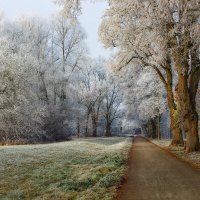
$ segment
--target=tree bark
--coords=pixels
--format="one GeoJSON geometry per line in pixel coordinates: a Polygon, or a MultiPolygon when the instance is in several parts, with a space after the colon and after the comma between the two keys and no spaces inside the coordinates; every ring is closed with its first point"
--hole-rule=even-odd
{"type": "Polygon", "coordinates": [[[85,133],[85,137],[88,137],[89,136],[88,132],[88,128],[89,120],[90,112],[88,111],[86,119],[85,133]]]}
{"type": "Polygon", "coordinates": [[[39,72],[39,80],[41,83],[40,87],[41,95],[41,100],[45,101],[48,105],[49,103],[49,101],[47,89],[45,81],[45,72],[39,72]]]}
{"type": "Polygon", "coordinates": [[[147,123],[147,136],[150,138],[152,138],[152,133],[151,128],[152,130],[151,125],[152,127],[151,123],[151,119],[149,119],[147,123]]]}
{"type": "Polygon", "coordinates": [[[78,118],[77,123],[77,136],[79,139],[80,135],[80,120],[78,118]]]}
{"type": "Polygon", "coordinates": [[[193,114],[191,113],[185,118],[184,123],[184,130],[188,131],[186,133],[186,151],[189,152],[198,151],[200,146],[199,143],[198,126],[198,114],[193,113],[193,114]]]}
{"type": "Polygon", "coordinates": [[[171,145],[174,146],[183,146],[184,144],[182,133],[182,131],[179,125],[179,122],[177,117],[175,113],[177,112],[173,110],[170,111],[175,114],[171,114],[174,116],[171,116],[170,128],[172,132],[172,140],[171,145]]]}
{"type": "Polygon", "coordinates": [[[111,137],[112,135],[111,131],[111,127],[110,123],[106,123],[106,137],[111,137]]]}
{"type": "Polygon", "coordinates": [[[160,129],[160,118],[161,118],[160,114],[158,114],[157,119],[157,138],[159,141],[161,136],[160,129]]]}
{"type": "Polygon", "coordinates": [[[97,137],[97,130],[99,117],[100,103],[97,108],[97,109],[96,111],[94,106],[92,109],[92,115],[91,113],[92,120],[92,124],[93,134],[92,132],[93,137],[97,137]]]}
{"type": "Polygon", "coordinates": [[[170,117],[170,127],[172,134],[172,140],[171,145],[174,146],[180,145],[183,146],[184,144],[182,133],[182,131],[180,125],[178,114],[178,108],[175,102],[174,95],[172,87],[173,83],[172,73],[171,71],[171,67],[170,62],[166,71],[167,81],[166,86],[165,84],[167,95],[167,99],[169,111],[170,117]]]}
{"type": "MultiPolygon", "coordinates": [[[[187,152],[198,151],[199,149],[199,144],[198,125],[198,115],[196,111],[196,101],[195,103],[196,94],[197,90],[194,90],[194,95],[192,91],[193,90],[188,87],[188,73],[184,73],[182,65],[178,64],[178,72],[179,78],[177,87],[178,99],[179,104],[181,108],[181,112],[180,112],[183,128],[186,134],[186,150],[187,152]]],[[[192,85],[189,87],[193,87],[192,85]]]]}
{"type": "Polygon", "coordinates": [[[53,102],[55,106],[56,104],[57,90],[54,82],[53,91],[53,102]]]}
{"type": "Polygon", "coordinates": [[[106,126],[105,124],[106,128],[106,137],[111,137],[112,136],[111,129],[111,124],[109,115],[107,112],[106,117],[106,126]]]}
{"type": "Polygon", "coordinates": [[[153,138],[156,138],[156,129],[157,125],[156,127],[157,122],[156,124],[156,119],[152,119],[150,120],[151,124],[151,130],[150,128],[151,133],[151,137],[153,138]]]}
{"type": "Polygon", "coordinates": [[[167,101],[169,109],[170,117],[170,126],[172,134],[172,140],[171,145],[184,145],[181,127],[180,128],[180,123],[178,117],[178,110],[177,106],[175,102],[173,90],[173,77],[172,68],[171,55],[168,55],[167,59],[166,66],[162,66],[162,67],[165,72],[165,77],[157,67],[153,67],[153,68],[157,73],[160,79],[163,83],[165,87],[167,95],[167,101]]]}
{"type": "Polygon", "coordinates": [[[93,118],[92,121],[92,127],[93,131],[92,129],[92,135],[93,137],[97,137],[97,126],[96,119],[93,118]]]}

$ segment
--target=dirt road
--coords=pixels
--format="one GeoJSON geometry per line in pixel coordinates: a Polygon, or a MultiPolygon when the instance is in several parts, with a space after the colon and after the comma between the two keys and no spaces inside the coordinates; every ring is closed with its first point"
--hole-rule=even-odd
{"type": "Polygon", "coordinates": [[[200,172],[194,169],[188,164],[178,160],[149,142],[143,138],[137,137],[134,142],[129,163],[129,170],[127,174],[127,180],[119,191],[118,200],[200,200],[200,172]]]}

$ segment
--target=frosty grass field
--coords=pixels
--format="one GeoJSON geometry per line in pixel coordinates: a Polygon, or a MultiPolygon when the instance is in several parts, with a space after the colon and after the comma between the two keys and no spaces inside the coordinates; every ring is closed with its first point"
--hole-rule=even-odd
{"type": "Polygon", "coordinates": [[[0,199],[3,200],[23,200],[27,199],[42,200],[70,200],[74,199],[83,200],[101,200],[99,199],[108,200],[114,198],[116,191],[116,186],[119,182],[124,172],[127,157],[131,144],[131,139],[127,138],[90,138],[88,139],[76,139],[72,141],[52,144],[19,146],[8,146],[0,147],[0,199]]]}

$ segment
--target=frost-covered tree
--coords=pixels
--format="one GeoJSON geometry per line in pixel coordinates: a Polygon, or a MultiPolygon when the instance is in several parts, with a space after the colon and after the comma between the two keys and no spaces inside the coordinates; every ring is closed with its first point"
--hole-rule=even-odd
{"type": "Polygon", "coordinates": [[[193,151],[198,149],[199,143],[197,124],[198,120],[196,108],[195,98],[198,86],[200,74],[199,59],[199,18],[200,12],[198,0],[186,1],[179,0],[177,1],[172,0],[166,1],[130,1],[128,0],[121,2],[117,0],[109,0],[109,8],[106,12],[100,28],[100,32],[101,38],[106,47],[117,47],[118,51],[116,58],[115,68],[120,69],[132,63],[153,68],[164,85],[167,93],[167,97],[171,121],[171,127],[173,134],[172,144],[183,144],[181,129],[181,122],[187,135],[187,151],[193,151]],[[177,99],[174,98],[174,85],[177,84],[177,99]],[[176,79],[173,75],[177,75],[177,82],[173,83],[176,79]]]}
{"type": "Polygon", "coordinates": [[[10,139],[12,140],[27,139],[31,140],[32,139],[40,138],[43,132],[41,128],[42,123],[42,119],[45,114],[45,110],[44,107],[37,104],[37,95],[35,92],[35,80],[37,77],[35,68],[37,65],[35,58],[29,53],[27,53],[27,49],[22,46],[18,49],[15,49],[14,45],[14,41],[11,41],[9,37],[3,36],[0,39],[1,46],[0,51],[1,62],[0,69],[0,79],[1,83],[0,92],[0,108],[0,134],[1,140],[5,141],[10,139]]]}
{"type": "Polygon", "coordinates": [[[60,90],[61,92],[60,97],[61,101],[66,99],[66,88],[67,82],[71,74],[79,67],[80,67],[80,63],[82,59],[83,51],[87,52],[86,51],[86,48],[83,47],[83,41],[85,37],[85,35],[79,23],[71,20],[61,15],[58,15],[55,20],[54,25],[55,34],[54,37],[54,44],[57,46],[58,60],[61,69],[60,69],[63,75],[61,82],[61,86],[60,90]]]}
{"type": "Polygon", "coordinates": [[[21,17],[12,22],[5,22],[1,27],[0,42],[1,40],[1,86],[0,90],[1,108],[1,139],[5,140],[10,139],[17,140],[21,138],[37,140],[48,139],[52,140],[65,139],[74,131],[74,123],[78,114],[76,106],[77,99],[73,99],[77,96],[78,91],[74,87],[75,75],[79,70],[84,68],[86,51],[83,43],[84,37],[84,33],[78,22],[68,23],[68,20],[64,21],[62,17],[54,19],[54,22],[51,24],[35,17],[21,17]]]}
{"type": "Polygon", "coordinates": [[[103,111],[103,115],[105,119],[105,127],[106,131],[105,135],[108,137],[112,136],[112,132],[111,129],[114,121],[118,119],[120,117],[122,117],[122,111],[120,110],[120,106],[122,102],[122,96],[120,90],[119,84],[117,82],[112,76],[108,76],[107,79],[107,86],[105,92],[105,97],[103,101],[103,105],[102,109],[103,111]]]}
{"type": "Polygon", "coordinates": [[[75,19],[76,19],[76,17],[80,14],[81,10],[81,0],[55,0],[54,2],[60,6],[61,6],[62,9],[61,12],[62,15],[68,18],[75,19]]]}
{"type": "Polygon", "coordinates": [[[91,116],[92,128],[92,136],[96,137],[97,135],[97,129],[99,121],[100,113],[102,104],[105,94],[105,85],[106,79],[105,72],[103,69],[103,65],[102,61],[93,61],[89,60],[89,61],[85,67],[81,72],[78,78],[80,80],[78,81],[79,93],[80,102],[85,108],[85,135],[88,136],[89,134],[89,129],[88,131],[90,118],[91,116]]]}
{"type": "Polygon", "coordinates": [[[88,59],[86,63],[84,68],[79,71],[76,76],[76,84],[74,84],[77,89],[78,93],[79,103],[79,107],[84,110],[84,118],[86,119],[81,122],[76,123],[84,127],[84,134],[87,138],[87,136],[91,136],[95,137],[99,135],[98,131],[98,127],[101,127],[101,130],[105,128],[107,136],[111,136],[111,127],[114,121],[120,116],[121,112],[119,109],[119,105],[121,104],[121,98],[119,90],[120,90],[118,84],[113,79],[106,71],[104,62],[102,59],[94,60],[88,59]]]}
{"type": "Polygon", "coordinates": [[[122,70],[118,73],[121,78],[122,86],[124,93],[124,105],[126,113],[127,120],[134,120],[138,122],[141,127],[151,121],[156,124],[156,128],[155,132],[159,138],[160,132],[160,115],[166,111],[165,91],[162,84],[158,78],[152,70],[146,69],[142,69],[138,66],[139,67],[130,67],[122,70]]]}

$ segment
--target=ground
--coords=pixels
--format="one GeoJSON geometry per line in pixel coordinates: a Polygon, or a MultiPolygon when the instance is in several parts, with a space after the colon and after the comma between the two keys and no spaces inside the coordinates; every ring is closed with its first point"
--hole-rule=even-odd
{"type": "Polygon", "coordinates": [[[71,200],[75,199],[84,200],[99,200],[101,199],[106,200],[113,199],[116,192],[116,186],[119,182],[124,172],[126,164],[128,152],[132,143],[130,138],[101,138],[102,139],[77,139],[72,141],[53,144],[38,145],[8,146],[0,147],[0,199],[3,200],[29,199],[40,200],[71,200]]]}
{"type": "Polygon", "coordinates": [[[126,180],[119,190],[117,199],[120,200],[191,200],[200,200],[200,171],[194,168],[189,164],[178,159],[165,150],[163,150],[145,139],[141,137],[136,137],[134,141],[129,160],[129,168],[127,172],[127,176],[126,180]]]}
{"type": "Polygon", "coordinates": [[[151,142],[170,152],[179,158],[180,158],[185,161],[189,163],[194,167],[200,169],[200,152],[196,152],[186,153],[184,147],[176,146],[170,146],[171,142],[171,140],[165,139],[160,140],[152,139],[151,142]]]}

